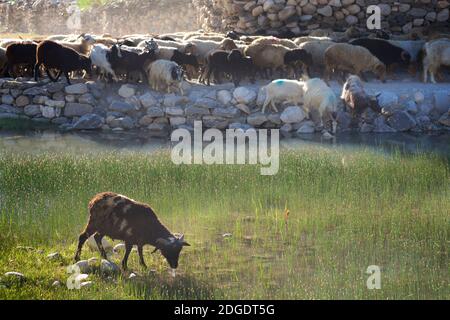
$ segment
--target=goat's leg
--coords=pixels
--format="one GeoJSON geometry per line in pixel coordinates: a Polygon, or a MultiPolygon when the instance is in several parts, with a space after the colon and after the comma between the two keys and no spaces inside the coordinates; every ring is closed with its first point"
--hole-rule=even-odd
{"type": "Polygon", "coordinates": [[[274,101],[273,99],[271,102],[271,106],[274,111],[277,112],[278,112],[278,110],[274,101]]]}
{"type": "Polygon", "coordinates": [[[94,235],[94,238],[99,249],[101,254],[102,258],[107,260],[107,255],[105,250],[102,244],[102,239],[104,236],[98,232],[94,235]]]}
{"type": "Polygon", "coordinates": [[[132,244],[131,244],[127,242],[125,244],[125,249],[126,249],[124,257],[122,261],[122,268],[125,272],[127,269],[127,263],[129,255],[132,249],[132,244]]]}
{"type": "Polygon", "coordinates": [[[147,266],[144,259],[143,252],[143,247],[142,245],[138,245],[138,248],[139,260],[142,267],[147,268],[147,266]]]}
{"type": "Polygon", "coordinates": [[[207,68],[206,77],[206,82],[207,86],[210,86],[211,75],[213,70],[214,69],[209,67],[207,68]]]}
{"type": "Polygon", "coordinates": [[[68,72],[64,72],[64,74],[66,78],[69,85],[71,85],[69,73],[68,72]]]}
{"type": "Polygon", "coordinates": [[[37,63],[34,68],[34,77],[35,81],[38,81],[40,73],[39,71],[40,69],[40,65],[41,64],[37,63]]]}

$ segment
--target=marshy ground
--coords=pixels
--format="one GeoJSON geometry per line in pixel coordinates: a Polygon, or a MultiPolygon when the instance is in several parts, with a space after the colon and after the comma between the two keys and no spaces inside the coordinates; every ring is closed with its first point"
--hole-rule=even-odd
{"type": "MultiPolygon", "coordinates": [[[[88,151],[77,146],[65,153],[51,145],[19,151],[3,140],[0,156],[0,299],[334,299],[448,299],[450,192],[450,171],[448,158],[431,154],[384,153],[365,147],[350,148],[313,145],[281,150],[280,172],[273,177],[261,176],[258,166],[175,166],[166,147],[151,151],[131,149],[127,151],[96,147],[88,151]],[[129,266],[138,276],[130,281],[126,275],[108,278],[98,274],[89,275],[93,285],[79,290],[68,290],[65,285],[67,278],[66,267],[72,263],[78,235],[87,221],[87,202],[100,191],[114,191],[151,204],[162,220],[174,232],[184,232],[192,246],[182,251],[179,272],[175,279],[169,275],[167,262],[158,254],[150,255],[151,247],[146,247],[145,257],[150,270],[140,268],[136,251],[130,257],[129,266]],[[368,290],[366,269],[370,264],[381,267],[382,290],[368,290]],[[10,281],[2,275],[9,271],[22,272],[26,277],[23,282],[10,281]],[[49,260],[46,255],[53,252],[61,253],[62,259],[49,260]],[[58,288],[51,285],[56,279],[62,283],[58,288]]],[[[101,256],[85,247],[81,259],[101,256]]],[[[113,261],[119,264],[122,254],[113,256],[113,261]]]]}

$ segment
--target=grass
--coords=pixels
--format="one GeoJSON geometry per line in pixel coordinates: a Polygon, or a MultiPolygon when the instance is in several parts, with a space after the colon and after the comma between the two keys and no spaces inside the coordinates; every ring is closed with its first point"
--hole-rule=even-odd
{"type": "MultiPolygon", "coordinates": [[[[0,278],[7,271],[23,272],[27,278],[24,283],[12,283],[3,278],[0,287],[0,299],[316,299],[449,299],[449,277],[450,173],[448,161],[431,155],[404,156],[399,153],[387,155],[366,150],[354,151],[309,146],[300,152],[286,151],[282,153],[279,174],[273,177],[259,176],[259,168],[251,166],[174,166],[165,150],[151,157],[140,152],[83,154],[76,155],[53,153],[35,154],[3,152],[0,157],[0,278]],[[87,203],[94,194],[108,189],[151,204],[165,224],[174,232],[184,232],[192,246],[182,251],[178,277],[172,278],[167,271],[167,264],[159,254],[151,255],[149,246],[145,254],[150,273],[139,266],[136,252],[132,254],[128,266],[138,274],[138,280],[128,280],[126,276],[110,278],[95,273],[88,278],[94,282],[92,287],[75,290],[50,286],[56,280],[66,283],[66,268],[72,261],[78,235],[87,221],[87,203]],[[382,290],[368,290],[366,270],[369,265],[381,266],[382,290]],[[64,257],[59,261],[50,261],[45,257],[56,250],[64,257]],[[231,233],[233,237],[223,238],[223,233],[231,233]],[[286,219],[286,208],[290,213],[286,219]]],[[[85,248],[81,258],[86,259],[100,255],[85,248]]],[[[115,263],[120,263],[121,255],[113,258],[115,263]]]]}

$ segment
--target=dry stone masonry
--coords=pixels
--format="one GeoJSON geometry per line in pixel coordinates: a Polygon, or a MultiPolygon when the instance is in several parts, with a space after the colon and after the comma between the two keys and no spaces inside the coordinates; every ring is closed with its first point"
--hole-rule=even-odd
{"type": "Polygon", "coordinates": [[[232,30],[248,34],[254,34],[262,30],[272,34],[289,31],[297,35],[308,33],[314,30],[326,28],[342,31],[351,26],[366,28],[367,15],[366,11],[369,5],[378,5],[381,10],[383,30],[399,33],[408,33],[415,27],[427,26],[431,24],[438,25],[449,25],[449,12],[450,2],[446,0],[404,0],[400,1],[388,0],[246,0],[194,0],[201,9],[202,22],[205,29],[210,29],[219,31],[232,30]]]}
{"type": "MultiPolygon", "coordinates": [[[[68,85],[64,82],[53,83],[44,81],[38,83],[24,80],[0,79],[0,124],[10,121],[28,121],[35,124],[53,126],[63,130],[93,130],[118,131],[141,130],[150,136],[159,136],[166,137],[176,128],[194,129],[194,121],[201,121],[205,128],[231,129],[268,128],[279,128],[283,134],[308,134],[322,131],[316,118],[309,119],[300,106],[286,105],[277,113],[262,114],[260,110],[265,99],[264,89],[257,85],[243,86],[236,88],[230,83],[212,87],[190,84],[186,84],[186,95],[165,94],[150,90],[145,85],[121,84],[107,86],[101,82],[88,81],[68,85]]],[[[369,109],[364,112],[356,124],[352,124],[352,120],[349,112],[343,111],[338,112],[338,130],[342,132],[351,131],[383,133],[409,131],[422,132],[450,130],[450,93],[447,89],[425,90],[407,88],[406,92],[383,91],[378,99],[383,110],[382,114],[376,114],[369,109]]],[[[337,86],[334,91],[340,91],[337,86]]]]}

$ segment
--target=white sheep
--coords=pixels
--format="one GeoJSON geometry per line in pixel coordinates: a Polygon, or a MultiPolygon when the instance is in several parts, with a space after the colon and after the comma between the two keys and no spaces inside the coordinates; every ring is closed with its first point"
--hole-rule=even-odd
{"type": "Polygon", "coordinates": [[[323,126],[323,117],[326,113],[331,117],[332,121],[332,125],[333,133],[335,133],[337,128],[336,113],[338,110],[338,105],[339,101],[332,89],[322,80],[318,78],[312,78],[314,79],[307,80],[304,84],[303,91],[304,89],[304,95],[303,102],[304,100],[303,109],[309,114],[314,110],[318,111],[320,118],[321,126],[323,126]]]}
{"type": "Polygon", "coordinates": [[[303,36],[295,39],[293,41],[297,46],[303,43],[313,41],[334,41],[329,37],[323,37],[307,36],[303,36]]]}
{"type": "Polygon", "coordinates": [[[158,91],[164,88],[166,89],[168,93],[171,93],[171,86],[176,86],[182,95],[184,95],[182,86],[183,78],[183,71],[181,67],[176,63],[168,60],[159,59],[150,64],[147,69],[147,72],[149,84],[150,87],[158,91]]]}
{"type": "Polygon", "coordinates": [[[386,71],[386,66],[366,48],[345,43],[336,43],[329,47],[325,52],[324,58],[326,70],[326,80],[329,80],[332,72],[337,70],[350,73],[355,74],[361,77],[363,72],[370,71],[374,73],[384,82],[386,71]]]}
{"type": "Polygon", "coordinates": [[[288,39],[282,39],[271,36],[267,36],[269,37],[262,37],[252,41],[251,45],[264,44],[274,44],[281,45],[288,48],[293,49],[297,49],[298,45],[294,42],[288,39]]]}
{"type": "Polygon", "coordinates": [[[91,35],[85,34],[83,34],[78,37],[77,41],[67,41],[67,39],[62,41],[55,41],[58,43],[66,47],[72,48],[73,49],[79,53],[84,55],[88,55],[90,54],[91,46],[95,44],[95,40],[91,35]]]}
{"type": "Polygon", "coordinates": [[[304,82],[295,80],[283,79],[279,79],[273,81],[264,87],[266,95],[265,101],[262,108],[262,113],[265,113],[266,107],[270,104],[274,111],[279,112],[275,104],[277,102],[287,102],[295,104],[297,106],[303,102],[304,88],[304,82]]]}
{"type": "Polygon", "coordinates": [[[428,79],[428,73],[430,73],[430,78],[432,83],[436,83],[435,75],[438,71],[440,66],[450,66],[450,39],[437,39],[439,40],[434,40],[425,44],[424,47],[425,56],[423,60],[423,70],[424,76],[423,81],[426,83],[428,79]]]}
{"type": "Polygon", "coordinates": [[[107,55],[110,51],[110,49],[106,46],[102,44],[95,44],[92,49],[90,54],[90,58],[92,62],[92,64],[96,66],[101,72],[103,74],[107,74],[111,75],[116,82],[119,81],[119,80],[115,72],[112,68],[110,61],[107,59],[107,55]]]}
{"type": "Polygon", "coordinates": [[[334,42],[329,40],[312,40],[314,41],[309,41],[301,43],[299,46],[299,48],[304,50],[309,53],[312,56],[312,60],[314,67],[321,72],[325,64],[324,59],[326,50],[333,45],[337,43],[334,42]]]}

